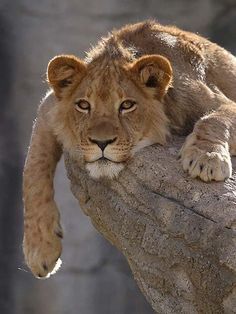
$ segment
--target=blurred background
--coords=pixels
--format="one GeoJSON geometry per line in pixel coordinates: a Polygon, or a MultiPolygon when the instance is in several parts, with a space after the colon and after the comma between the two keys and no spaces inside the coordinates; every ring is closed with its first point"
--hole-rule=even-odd
{"type": "Polygon", "coordinates": [[[31,133],[32,123],[35,117],[38,104],[47,89],[44,76],[49,59],[58,54],[65,53],[74,54],[82,58],[85,56],[84,52],[102,36],[112,29],[127,23],[140,21],[149,18],[154,18],[165,24],[174,24],[185,29],[200,33],[234,53],[236,52],[236,0],[230,0],[82,0],[22,0],[8,1],[0,0],[0,95],[1,99],[0,112],[0,284],[0,314],[111,314],[150,314],[154,312],[144,298],[133,280],[128,266],[121,254],[96,232],[89,220],[82,212],[69,190],[69,186],[62,160],[58,168],[55,181],[57,202],[61,211],[65,233],[63,257],[63,265],[60,271],[48,280],[35,280],[24,264],[21,245],[22,239],[22,203],[21,198],[22,170],[31,133]]]}

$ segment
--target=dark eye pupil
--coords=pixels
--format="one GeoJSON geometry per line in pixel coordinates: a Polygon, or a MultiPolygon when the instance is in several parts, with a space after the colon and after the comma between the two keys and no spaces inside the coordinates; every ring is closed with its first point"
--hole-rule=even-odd
{"type": "Polygon", "coordinates": [[[87,102],[83,101],[81,102],[79,103],[81,104],[79,104],[81,108],[87,109],[89,106],[87,102]]]}
{"type": "Polygon", "coordinates": [[[123,103],[123,108],[128,109],[132,107],[133,103],[131,102],[126,101],[126,102],[123,103]]]}
{"type": "Polygon", "coordinates": [[[90,109],[90,105],[87,101],[83,100],[78,100],[80,101],[76,102],[76,105],[83,110],[89,110],[90,109]]]}
{"type": "Polygon", "coordinates": [[[135,104],[135,102],[133,101],[127,101],[129,100],[125,101],[121,104],[120,108],[121,112],[123,110],[127,110],[132,108],[135,104]]]}

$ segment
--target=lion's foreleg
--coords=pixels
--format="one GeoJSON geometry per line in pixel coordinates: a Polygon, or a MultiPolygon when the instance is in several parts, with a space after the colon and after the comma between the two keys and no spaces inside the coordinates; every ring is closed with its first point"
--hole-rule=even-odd
{"type": "Polygon", "coordinates": [[[196,123],[192,133],[187,138],[180,152],[184,170],[189,172],[192,177],[198,177],[204,181],[213,181],[211,180],[221,181],[231,176],[232,172],[232,167],[230,155],[236,154],[236,104],[233,102],[225,98],[223,104],[213,112],[204,116],[196,123]]]}
{"type": "Polygon", "coordinates": [[[26,263],[32,271],[35,276],[40,277],[46,277],[58,266],[62,248],[61,245],[62,232],[60,224],[60,216],[54,200],[54,195],[53,180],[56,166],[61,156],[61,147],[57,142],[48,125],[45,116],[39,111],[38,117],[34,125],[32,135],[30,146],[27,157],[24,170],[23,183],[24,213],[24,234],[23,247],[26,263]]]}

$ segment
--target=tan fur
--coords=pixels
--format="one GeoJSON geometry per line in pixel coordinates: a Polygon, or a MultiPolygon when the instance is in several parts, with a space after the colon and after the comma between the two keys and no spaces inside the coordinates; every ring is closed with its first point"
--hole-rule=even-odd
{"type": "Polygon", "coordinates": [[[114,178],[123,169],[127,161],[131,159],[137,151],[148,145],[155,143],[165,144],[170,133],[189,134],[180,152],[183,168],[193,177],[198,177],[204,181],[223,180],[230,177],[232,170],[230,154],[236,154],[236,59],[224,49],[197,35],[180,30],[172,26],[165,26],[150,21],[132,25],[128,25],[118,31],[113,32],[88,53],[87,58],[83,61],[74,56],[57,56],[49,63],[47,75],[51,90],[40,106],[37,119],[34,127],[24,173],[25,230],[24,243],[24,251],[27,263],[37,277],[46,277],[52,272],[61,252],[61,241],[62,233],[59,220],[59,214],[54,201],[53,178],[56,165],[63,150],[68,151],[70,155],[82,162],[91,176],[97,179],[103,176],[114,178]]]}

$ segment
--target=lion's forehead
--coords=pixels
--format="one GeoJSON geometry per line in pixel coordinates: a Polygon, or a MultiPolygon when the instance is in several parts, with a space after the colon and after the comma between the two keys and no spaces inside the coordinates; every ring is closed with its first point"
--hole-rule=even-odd
{"type": "Polygon", "coordinates": [[[87,83],[86,88],[86,98],[96,101],[96,102],[101,101],[102,103],[118,101],[126,97],[127,91],[127,83],[128,79],[125,74],[117,65],[109,64],[101,64],[95,68],[90,71],[86,79],[87,83]]]}

